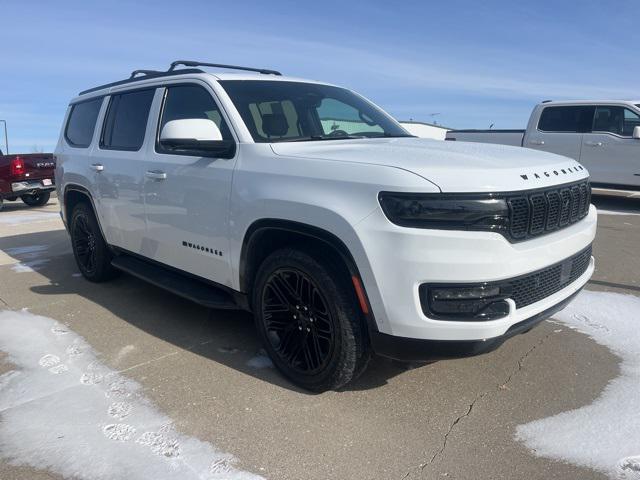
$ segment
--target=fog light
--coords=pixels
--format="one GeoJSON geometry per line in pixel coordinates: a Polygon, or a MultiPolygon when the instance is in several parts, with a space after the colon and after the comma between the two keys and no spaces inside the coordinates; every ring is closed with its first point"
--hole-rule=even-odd
{"type": "Polygon", "coordinates": [[[510,308],[506,299],[509,295],[511,289],[493,285],[480,285],[472,286],[421,286],[421,297],[424,313],[431,318],[447,320],[470,321],[486,321],[505,317],[509,314],[510,308]]]}

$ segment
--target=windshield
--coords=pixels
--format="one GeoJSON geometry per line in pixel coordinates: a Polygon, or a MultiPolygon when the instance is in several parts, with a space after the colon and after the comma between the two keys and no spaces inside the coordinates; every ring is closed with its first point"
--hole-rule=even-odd
{"type": "Polygon", "coordinates": [[[269,142],[332,140],[355,138],[404,137],[411,136],[397,122],[372,104],[361,97],[346,89],[325,85],[299,82],[247,80],[228,80],[219,82],[227,92],[243,119],[255,142],[269,142]]]}

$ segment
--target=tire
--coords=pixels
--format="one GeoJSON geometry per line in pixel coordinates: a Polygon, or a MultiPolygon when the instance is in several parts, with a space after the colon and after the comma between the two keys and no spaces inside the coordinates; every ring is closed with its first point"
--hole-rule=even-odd
{"type": "Polygon", "coordinates": [[[330,261],[319,262],[315,257],[304,251],[286,248],[274,252],[265,259],[258,271],[253,292],[253,307],[258,333],[265,348],[274,364],[284,376],[300,387],[315,392],[338,389],[356,378],[365,368],[370,357],[370,351],[365,323],[348,276],[337,265],[330,261]]]}
{"type": "Polygon", "coordinates": [[[3,208],[4,200],[1,196],[0,199],[0,212],[3,208]]]}
{"type": "Polygon", "coordinates": [[[49,201],[50,197],[50,192],[40,192],[33,194],[23,195],[19,198],[27,205],[31,207],[38,207],[46,205],[49,201]]]}
{"type": "Polygon", "coordinates": [[[87,280],[97,283],[107,281],[117,276],[118,271],[112,267],[111,262],[113,256],[101,233],[99,225],[92,208],[86,203],[78,203],[73,210],[69,229],[71,238],[73,253],[80,272],[87,280]]]}

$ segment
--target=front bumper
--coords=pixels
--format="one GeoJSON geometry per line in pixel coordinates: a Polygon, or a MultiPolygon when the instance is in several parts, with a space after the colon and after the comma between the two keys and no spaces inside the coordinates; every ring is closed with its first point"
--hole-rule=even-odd
{"type": "Polygon", "coordinates": [[[585,272],[559,290],[533,303],[517,308],[515,301],[509,298],[509,313],[502,318],[480,321],[472,319],[443,320],[429,316],[423,310],[419,287],[424,284],[468,284],[500,282],[532,273],[562,262],[587,248],[594,241],[597,224],[597,213],[595,207],[591,206],[588,215],[577,223],[558,231],[520,243],[510,243],[500,234],[487,232],[449,231],[399,227],[389,222],[381,211],[371,215],[357,225],[357,232],[366,254],[367,265],[360,270],[375,322],[372,336],[377,333],[404,338],[443,341],[483,341],[503,336],[514,326],[552,308],[574,294],[584,286],[594,272],[594,260],[589,258],[589,264],[585,272]]]}
{"type": "Polygon", "coordinates": [[[503,335],[489,339],[460,341],[452,340],[426,340],[393,336],[377,332],[371,334],[372,347],[376,354],[389,358],[409,362],[430,361],[473,356],[491,352],[501,346],[505,341],[514,336],[527,332],[543,321],[561,310],[575,298],[581,288],[554,306],[553,306],[513,325],[503,335]]]}

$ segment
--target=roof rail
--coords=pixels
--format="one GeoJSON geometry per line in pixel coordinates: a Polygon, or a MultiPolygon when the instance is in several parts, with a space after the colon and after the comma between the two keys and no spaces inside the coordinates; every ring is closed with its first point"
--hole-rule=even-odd
{"type": "Polygon", "coordinates": [[[147,70],[141,69],[139,70],[134,70],[131,74],[129,78],[129,79],[133,79],[134,78],[139,74],[147,76],[148,75],[153,75],[165,73],[165,72],[154,70],[147,70]]]}
{"type": "Polygon", "coordinates": [[[544,100],[540,103],[548,103],[552,102],[552,100],[544,100]]]}
{"type": "Polygon", "coordinates": [[[164,72],[160,71],[158,72],[150,70],[139,70],[132,72],[131,76],[127,79],[114,82],[91,88],[80,92],[79,95],[82,95],[96,91],[112,87],[133,83],[144,80],[158,78],[166,77],[190,73],[205,73],[199,69],[180,69],[182,70],[164,72]],[[134,76],[139,74],[143,76],[134,76]]]}
{"type": "Polygon", "coordinates": [[[229,69],[240,70],[256,72],[263,74],[265,74],[281,76],[282,74],[278,71],[267,69],[256,68],[222,64],[218,64],[194,61],[183,60],[179,60],[171,63],[168,72],[174,71],[175,67],[179,65],[190,67],[197,67],[201,66],[206,67],[211,67],[229,69]]]}

